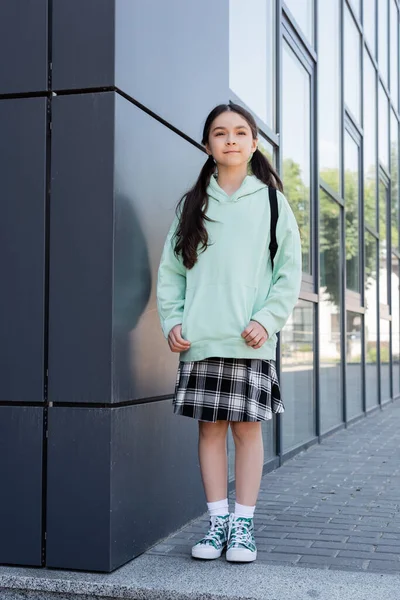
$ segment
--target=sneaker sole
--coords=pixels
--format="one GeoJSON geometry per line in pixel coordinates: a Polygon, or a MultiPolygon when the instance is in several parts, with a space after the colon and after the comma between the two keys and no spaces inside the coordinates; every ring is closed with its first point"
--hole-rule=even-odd
{"type": "Polygon", "coordinates": [[[191,553],[194,558],[202,559],[207,560],[211,560],[219,558],[222,554],[223,550],[218,550],[214,548],[204,548],[198,547],[200,548],[193,547],[191,553]]]}
{"type": "Polygon", "coordinates": [[[231,549],[227,551],[226,556],[226,560],[230,562],[251,562],[256,560],[257,556],[257,551],[253,552],[247,549],[231,549]]]}

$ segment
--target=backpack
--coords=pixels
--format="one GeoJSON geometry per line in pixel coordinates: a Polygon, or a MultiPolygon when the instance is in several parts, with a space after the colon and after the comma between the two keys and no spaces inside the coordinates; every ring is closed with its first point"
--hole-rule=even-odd
{"type": "Polygon", "coordinates": [[[277,191],[277,190],[270,186],[268,187],[269,193],[269,197],[271,217],[270,232],[270,242],[269,247],[271,259],[272,267],[272,271],[274,267],[274,258],[276,254],[278,247],[276,236],[276,228],[278,217],[277,191]]]}

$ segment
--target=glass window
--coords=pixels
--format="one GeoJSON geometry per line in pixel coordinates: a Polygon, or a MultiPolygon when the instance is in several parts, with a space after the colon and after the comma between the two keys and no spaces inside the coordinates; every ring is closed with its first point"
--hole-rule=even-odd
{"type": "Polygon", "coordinates": [[[387,82],[388,80],[388,42],[389,38],[388,31],[388,0],[378,0],[378,57],[379,69],[383,78],[387,82]]]}
{"type": "Polygon", "coordinates": [[[319,49],[318,54],[319,76],[319,85],[318,89],[319,97],[319,157],[320,175],[323,180],[339,193],[340,179],[340,56],[340,43],[339,4],[337,0],[320,0],[318,7],[319,49]]]}
{"type": "Polygon", "coordinates": [[[282,87],[283,95],[282,136],[283,160],[283,179],[285,194],[289,201],[298,223],[302,242],[302,258],[303,272],[311,273],[311,252],[310,241],[311,237],[310,220],[310,188],[311,172],[310,155],[311,151],[310,138],[310,76],[290,48],[284,42],[283,49],[283,83],[282,87]],[[292,102],[295,97],[297,102],[292,102]]]}
{"type": "Polygon", "coordinates": [[[283,446],[286,451],[310,440],[315,436],[315,412],[313,386],[314,352],[313,346],[314,336],[314,306],[311,302],[299,301],[281,333],[282,365],[281,381],[283,402],[285,406],[285,411],[282,415],[283,421],[283,446]]]}
{"type": "Polygon", "coordinates": [[[378,93],[379,104],[378,102],[379,112],[379,160],[386,169],[389,170],[388,142],[389,130],[389,110],[388,99],[381,83],[379,83],[378,93]]]}
{"type": "Polygon", "coordinates": [[[350,2],[358,19],[360,20],[361,18],[361,0],[350,0],[350,2]]]}
{"type": "Polygon", "coordinates": [[[400,291],[399,282],[399,262],[396,256],[392,255],[392,274],[391,279],[392,301],[391,309],[392,321],[392,353],[393,375],[393,397],[397,396],[400,392],[400,368],[399,364],[400,360],[400,316],[399,295],[400,291]]]}
{"type": "Polygon", "coordinates": [[[320,395],[322,430],[326,432],[342,422],[341,363],[341,353],[340,270],[340,206],[321,189],[320,198],[320,302],[319,306],[320,314],[319,322],[320,356],[320,395]]]}
{"type": "Polygon", "coordinates": [[[379,300],[381,304],[388,304],[388,293],[387,289],[388,285],[387,249],[387,211],[388,189],[380,180],[379,190],[380,194],[379,221],[379,234],[380,238],[379,243],[379,300]]]}
{"type": "Polygon", "coordinates": [[[284,0],[287,6],[300,27],[303,33],[312,46],[314,43],[313,28],[314,18],[313,20],[314,10],[314,0],[284,0]]]}
{"type": "Polygon", "coordinates": [[[346,288],[356,292],[360,292],[360,272],[359,263],[360,259],[359,246],[359,147],[347,131],[345,133],[345,225],[346,243],[345,247],[346,253],[346,288]]]}
{"type": "Polygon", "coordinates": [[[399,15],[395,0],[390,0],[390,77],[390,83],[391,95],[396,111],[398,108],[398,75],[399,65],[398,44],[399,22],[399,15]]]}
{"type": "Polygon", "coordinates": [[[347,420],[363,412],[362,381],[362,339],[363,319],[362,315],[357,313],[348,311],[346,317],[346,327],[347,331],[346,342],[346,396],[347,420]]]}
{"type": "Polygon", "coordinates": [[[377,216],[376,205],[376,191],[377,181],[376,170],[377,166],[376,145],[376,137],[377,133],[376,124],[376,71],[366,50],[364,53],[364,201],[365,221],[375,230],[377,226],[376,221],[377,216]]]}
{"type": "Polygon", "coordinates": [[[377,333],[377,252],[377,240],[373,235],[366,231],[365,236],[365,305],[366,309],[365,316],[365,332],[366,354],[366,401],[367,409],[372,407],[378,404],[378,374],[377,351],[377,344],[378,340],[377,333]]]}
{"type": "Polygon", "coordinates": [[[375,38],[376,16],[376,0],[364,0],[363,4],[363,8],[364,30],[367,41],[374,57],[376,56],[376,42],[375,38]]]}
{"type": "Polygon", "coordinates": [[[381,373],[380,371],[381,379],[381,402],[384,402],[390,399],[390,357],[389,353],[390,335],[390,325],[388,320],[382,319],[380,321],[380,365],[381,373]]]}
{"type": "Polygon", "coordinates": [[[230,0],[229,5],[229,85],[233,92],[261,119],[274,130],[275,125],[274,102],[275,91],[274,87],[275,77],[274,72],[275,50],[274,7],[276,3],[272,0],[249,0],[245,3],[241,0],[230,0]]]}
{"type": "Polygon", "coordinates": [[[392,248],[399,248],[399,209],[398,194],[399,190],[398,185],[398,152],[399,148],[398,121],[393,111],[391,111],[391,188],[391,240],[392,248]]]}
{"type": "Polygon", "coordinates": [[[274,147],[269,141],[259,134],[258,141],[258,147],[261,152],[266,156],[271,164],[274,165],[274,147]]]}
{"type": "Polygon", "coordinates": [[[360,66],[361,50],[361,40],[359,32],[350,12],[346,4],[345,9],[344,37],[345,53],[346,60],[344,62],[344,93],[345,101],[348,107],[355,119],[360,123],[361,91],[361,70],[360,66]]]}

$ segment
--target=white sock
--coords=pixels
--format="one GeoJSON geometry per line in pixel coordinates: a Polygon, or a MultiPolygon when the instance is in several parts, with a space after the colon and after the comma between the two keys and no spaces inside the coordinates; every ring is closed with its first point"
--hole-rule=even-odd
{"type": "Polygon", "coordinates": [[[229,514],[229,509],[228,500],[227,498],[225,499],[213,502],[207,502],[208,511],[210,516],[223,516],[229,514]]]}
{"type": "Polygon", "coordinates": [[[248,506],[242,505],[236,502],[235,503],[235,513],[234,511],[235,518],[241,517],[248,518],[253,518],[256,506],[248,506]]]}

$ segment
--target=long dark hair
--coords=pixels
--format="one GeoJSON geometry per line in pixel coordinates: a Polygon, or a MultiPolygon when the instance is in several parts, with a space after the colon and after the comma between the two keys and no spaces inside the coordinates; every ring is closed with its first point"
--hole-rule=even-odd
{"type": "MultiPolygon", "coordinates": [[[[208,245],[208,234],[205,225],[205,220],[212,221],[206,214],[208,203],[207,189],[211,176],[216,169],[216,165],[212,156],[209,156],[202,168],[198,178],[194,186],[182,196],[177,206],[176,213],[180,215],[179,222],[175,235],[176,242],[174,249],[176,255],[181,254],[183,263],[187,269],[191,269],[197,263],[199,243],[201,244],[200,251],[205,251],[208,245]]],[[[256,149],[250,163],[253,174],[261,181],[267,185],[283,191],[282,182],[277,173],[267,158],[260,150],[256,149]]],[[[253,139],[258,138],[258,131],[256,123],[251,113],[246,110],[239,105],[232,103],[217,105],[209,114],[205,122],[202,139],[202,145],[208,143],[210,129],[213,122],[221,113],[228,111],[236,112],[246,120],[251,129],[253,139]]]]}

